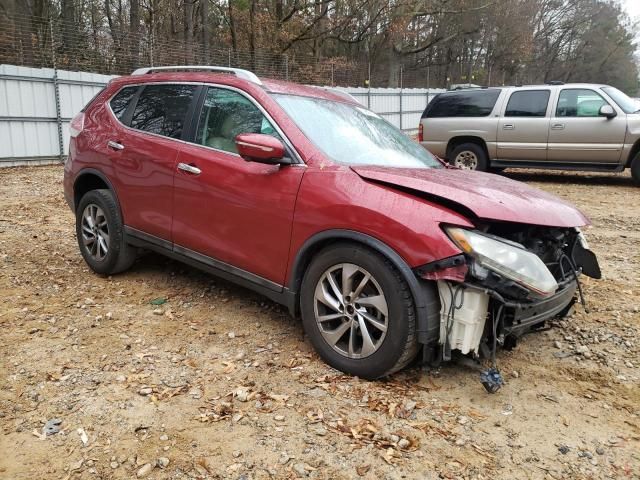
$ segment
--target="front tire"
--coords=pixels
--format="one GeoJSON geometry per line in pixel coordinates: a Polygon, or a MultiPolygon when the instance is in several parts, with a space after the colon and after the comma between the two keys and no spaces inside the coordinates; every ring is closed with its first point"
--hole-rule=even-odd
{"type": "Polygon", "coordinates": [[[630,168],[633,181],[636,185],[640,186],[640,153],[634,157],[630,168]]]}
{"type": "Polygon", "coordinates": [[[414,302],[409,287],[397,269],[382,256],[364,247],[354,244],[340,243],[322,250],[312,261],[304,276],[301,291],[301,310],[304,329],[316,350],[325,362],[340,371],[367,379],[374,379],[386,376],[401,370],[414,359],[419,347],[416,334],[416,316],[414,302]]]}
{"type": "Polygon", "coordinates": [[[475,143],[463,143],[454,148],[449,155],[450,161],[452,165],[465,170],[472,170],[487,171],[489,167],[488,159],[484,149],[479,145],[475,143]]]}
{"type": "Polygon", "coordinates": [[[88,265],[94,272],[105,275],[109,275],[121,272],[128,269],[136,259],[136,250],[127,244],[121,214],[112,191],[107,189],[91,190],[81,198],[76,211],[76,234],[81,254],[88,265]]]}

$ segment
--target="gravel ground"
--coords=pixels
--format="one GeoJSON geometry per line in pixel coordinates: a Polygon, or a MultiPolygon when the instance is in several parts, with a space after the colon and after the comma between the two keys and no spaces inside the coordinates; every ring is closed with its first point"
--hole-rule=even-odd
{"type": "Polygon", "coordinates": [[[60,167],[0,169],[0,453],[0,479],[194,478],[422,478],[521,478],[640,478],[640,398],[638,333],[640,328],[640,189],[632,186],[628,175],[521,172],[508,174],[565,198],[580,206],[594,221],[586,236],[600,260],[605,279],[583,281],[590,314],[578,306],[573,316],[548,330],[526,336],[512,352],[499,352],[498,363],[508,382],[497,395],[486,395],[476,373],[456,365],[429,372],[414,366],[386,381],[368,382],[344,376],[321,362],[305,339],[299,321],[290,318],[282,308],[253,293],[150,253],[125,274],[104,278],[92,274],[81,259],[74,236],[74,219],[63,200],[60,167]],[[43,426],[50,419],[62,420],[58,434],[42,436],[43,426]]]}

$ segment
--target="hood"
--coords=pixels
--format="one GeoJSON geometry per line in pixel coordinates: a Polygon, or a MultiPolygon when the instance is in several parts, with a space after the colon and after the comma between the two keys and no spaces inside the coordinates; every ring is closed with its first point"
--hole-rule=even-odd
{"type": "Polygon", "coordinates": [[[577,208],[555,196],[517,181],[497,175],[487,173],[446,168],[438,169],[411,169],[365,166],[351,168],[364,179],[417,192],[428,199],[454,209],[458,208],[471,213],[480,219],[546,226],[561,227],[577,227],[589,224],[589,220],[577,208]]]}

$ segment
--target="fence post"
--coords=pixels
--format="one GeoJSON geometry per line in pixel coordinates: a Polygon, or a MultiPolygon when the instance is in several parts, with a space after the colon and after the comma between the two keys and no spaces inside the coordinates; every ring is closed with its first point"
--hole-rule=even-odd
{"type": "Polygon", "coordinates": [[[371,107],[371,64],[369,61],[368,66],[368,75],[367,88],[368,86],[367,95],[367,108],[370,109],[371,107]]]}
{"type": "Polygon", "coordinates": [[[288,81],[289,81],[289,74],[288,65],[289,67],[288,60],[288,55],[286,54],[284,54],[285,75],[285,80],[288,81]]]}
{"type": "Polygon", "coordinates": [[[400,82],[399,103],[399,127],[401,131],[403,128],[403,67],[401,64],[400,69],[400,82]]]}
{"type": "Polygon", "coordinates": [[[56,56],[53,26],[50,19],[49,21],[52,53],[52,63],[54,72],[53,77],[54,94],[56,111],[57,137],[58,135],[59,159],[62,164],[64,160],[64,147],[63,130],[61,112],[61,107],[58,77],[57,63],[56,56]]]}
{"type": "Polygon", "coordinates": [[[154,40],[153,29],[152,27],[150,34],[150,47],[149,51],[150,53],[150,66],[153,67],[154,65],[154,50],[153,52],[154,40]]]}

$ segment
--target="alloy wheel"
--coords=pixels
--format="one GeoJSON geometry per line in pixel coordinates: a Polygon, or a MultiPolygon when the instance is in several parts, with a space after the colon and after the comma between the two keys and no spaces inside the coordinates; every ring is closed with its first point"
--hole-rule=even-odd
{"type": "Polygon", "coordinates": [[[81,227],[83,243],[89,254],[96,260],[101,261],[105,258],[108,252],[109,238],[109,230],[107,220],[103,210],[98,206],[94,204],[88,204],[83,211],[81,227]]]}
{"type": "Polygon", "coordinates": [[[478,165],[478,159],[475,153],[471,151],[466,150],[461,152],[455,157],[454,161],[454,165],[462,169],[469,170],[476,170],[478,165]]]}
{"type": "Polygon", "coordinates": [[[384,293],[375,278],[363,268],[351,263],[342,263],[331,267],[324,272],[317,283],[314,296],[314,306],[315,318],[322,337],[336,351],[347,358],[358,359],[368,357],[377,351],[384,341],[388,327],[388,306],[384,293]]]}

